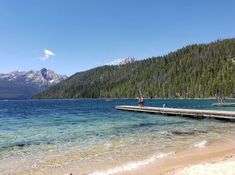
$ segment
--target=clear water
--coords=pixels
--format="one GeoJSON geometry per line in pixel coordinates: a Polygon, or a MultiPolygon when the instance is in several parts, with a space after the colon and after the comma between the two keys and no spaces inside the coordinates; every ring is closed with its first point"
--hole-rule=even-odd
{"type": "MultiPolygon", "coordinates": [[[[78,165],[76,171],[80,173],[88,174],[93,172],[98,169],[108,168],[132,161],[137,161],[159,153],[176,152],[191,148],[195,144],[205,140],[209,143],[224,138],[229,138],[235,134],[235,123],[204,119],[198,120],[179,117],[173,117],[140,113],[119,111],[114,108],[117,105],[137,105],[137,100],[31,100],[19,101],[0,101],[0,174],[17,174],[18,171],[42,172],[48,169],[59,169],[55,174],[62,174],[75,165],[78,165]]],[[[168,107],[201,109],[228,110],[235,110],[235,108],[212,107],[213,100],[146,100],[145,106],[161,106],[164,104],[168,107]]],[[[233,99],[227,102],[235,102],[233,99]]]]}

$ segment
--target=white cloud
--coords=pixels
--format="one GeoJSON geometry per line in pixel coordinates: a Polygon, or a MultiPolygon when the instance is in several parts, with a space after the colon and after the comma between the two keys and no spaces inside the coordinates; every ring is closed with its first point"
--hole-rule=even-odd
{"type": "Polygon", "coordinates": [[[109,62],[104,65],[117,65],[122,61],[124,60],[122,59],[118,58],[120,59],[116,59],[109,62]]]}
{"type": "Polygon", "coordinates": [[[53,56],[56,56],[54,55],[56,54],[51,51],[47,49],[44,49],[43,52],[43,56],[41,58],[42,61],[45,61],[49,58],[53,56]]]}

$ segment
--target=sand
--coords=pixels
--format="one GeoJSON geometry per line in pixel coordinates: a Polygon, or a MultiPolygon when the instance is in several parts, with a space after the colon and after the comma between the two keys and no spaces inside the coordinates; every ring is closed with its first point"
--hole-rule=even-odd
{"type": "Polygon", "coordinates": [[[206,147],[196,148],[178,153],[174,155],[157,160],[154,162],[141,168],[135,170],[119,173],[119,175],[235,175],[235,142],[232,140],[223,140],[218,143],[207,145],[206,147]]]}
{"type": "Polygon", "coordinates": [[[178,171],[171,174],[175,175],[212,175],[235,175],[235,159],[234,157],[232,158],[227,160],[211,163],[204,163],[190,166],[186,167],[181,170],[178,170],[178,171]]]}
{"type": "MultiPolygon", "coordinates": [[[[219,143],[215,143],[211,144],[204,141],[199,144],[195,144],[196,147],[191,148],[191,149],[179,152],[167,154],[161,154],[146,160],[139,161],[135,162],[125,163],[111,169],[106,170],[98,166],[96,171],[101,173],[92,173],[92,175],[107,175],[111,174],[120,175],[235,175],[235,139],[226,140],[220,140],[219,143]],[[129,171],[124,170],[129,168],[129,171]]],[[[25,171],[22,169],[17,172],[19,173],[14,172],[14,174],[21,175],[63,175],[72,173],[73,175],[80,174],[78,169],[79,165],[76,161],[74,163],[68,166],[63,167],[51,168],[36,169],[31,171],[27,170],[25,171]]]]}

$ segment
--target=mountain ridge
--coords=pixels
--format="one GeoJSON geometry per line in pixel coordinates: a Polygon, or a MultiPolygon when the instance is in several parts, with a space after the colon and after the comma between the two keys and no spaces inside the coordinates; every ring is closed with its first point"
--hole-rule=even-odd
{"type": "Polygon", "coordinates": [[[235,38],[230,39],[219,40],[206,44],[195,44],[189,45],[163,56],[154,57],[143,60],[139,60],[129,64],[104,66],[95,68],[82,72],[77,73],[73,75],[66,80],[35,96],[32,98],[134,98],[138,96],[144,96],[150,98],[208,98],[215,97],[215,95],[222,95],[226,97],[235,97],[235,65],[234,61],[235,55],[235,38]]]}
{"type": "Polygon", "coordinates": [[[48,88],[49,87],[54,85],[58,83],[67,78],[67,76],[57,74],[53,71],[49,69],[44,68],[38,71],[33,70],[27,71],[14,71],[7,73],[0,73],[0,99],[12,99],[31,98],[31,96],[36,94],[48,88]]]}

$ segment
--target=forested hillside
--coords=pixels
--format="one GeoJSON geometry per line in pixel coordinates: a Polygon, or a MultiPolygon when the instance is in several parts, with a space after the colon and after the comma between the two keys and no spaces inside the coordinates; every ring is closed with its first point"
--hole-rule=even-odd
{"type": "Polygon", "coordinates": [[[83,72],[77,73],[46,91],[42,92],[32,98],[134,98],[141,94],[145,97],[154,98],[199,98],[214,97],[216,93],[223,95],[226,97],[235,97],[235,39],[226,39],[207,44],[197,44],[188,46],[164,56],[158,57],[154,57],[128,64],[115,66],[105,66],[96,68],[83,72]]]}

